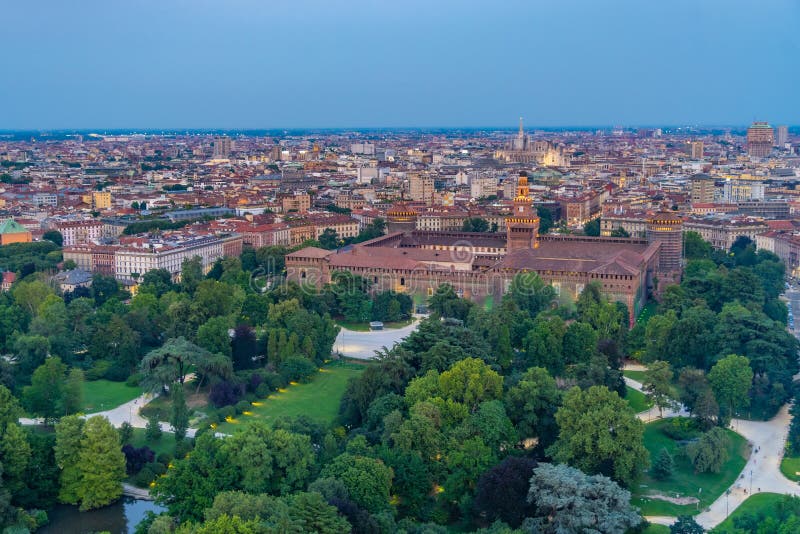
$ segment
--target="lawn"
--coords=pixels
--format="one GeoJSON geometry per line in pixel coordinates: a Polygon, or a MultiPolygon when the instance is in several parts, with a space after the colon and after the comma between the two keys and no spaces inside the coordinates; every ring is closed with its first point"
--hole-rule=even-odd
{"type": "Polygon", "coordinates": [[[724,521],[717,526],[713,531],[716,534],[721,534],[730,532],[734,532],[734,519],[745,515],[756,514],[764,518],[772,516],[778,517],[777,509],[785,496],[780,494],[772,493],[758,493],[748,498],[724,521]]]}
{"type": "Polygon", "coordinates": [[[664,434],[661,429],[665,425],[670,423],[670,418],[651,423],[645,426],[644,443],[650,453],[651,463],[662,448],[666,448],[673,457],[675,465],[674,474],[668,479],[663,481],[655,480],[646,472],[643,476],[639,487],[634,489],[632,503],[641,508],[643,515],[694,515],[709,505],[734,482],[744,467],[749,450],[745,438],[731,431],[727,431],[730,438],[729,459],[720,473],[695,473],[689,459],[681,452],[679,443],[664,434]],[[681,505],[646,497],[651,493],[659,493],[673,497],[699,497],[699,504],[689,504],[681,505]]]}
{"type": "Polygon", "coordinates": [[[174,454],[175,450],[175,443],[174,434],[166,432],[163,432],[161,438],[155,441],[148,441],[146,438],[146,429],[134,428],[133,433],[133,438],[130,443],[135,447],[139,448],[145,446],[145,445],[155,452],[156,456],[162,453],[174,454]]]}
{"type": "Polygon", "coordinates": [[[640,312],[636,319],[637,325],[639,322],[643,326],[645,326],[651,317],[656,313],[657,309],[657,303],[653,301],[649,301],[645,306],[640,312]]]}
{"type": "Polygon", "coordinates": [[[784,457],[781,463],[780,468],[781,472],[789,479],[795,481],[800,481],[800,476],[796,473],[800,473],[800,457],[784,457]]]}
{"type": "Polygon", "coordinates": [[[237,416],[232,422],[220,423],[217,432],[230,433],[238,426],[245,425],[250,421],[269,421],[282,416],[293,417],[305,415],[323,423],[332,422],[338,413],[339,403],[350,378],[358,376],[365,367],[359,364],[336,362],[325,367],[314,377],[310,383],[291,385],[270,395],[266,399],[254,404],[250,413],[237,416]]]}
{"type": "Polygon", "coordinates": [[[651,524],[643,530],[641,534],[670,534],[670,528],[664,525],[656,524],[651,524]]]}
{"type": "Polygon", "coordinates": [[[624,370],[623,373],[624,376],[640,383],[644,383],[643,382],[647,371],[628,370],[624,370]]]}
{"type": "Polygon", "coordinates": [[[81,409],[84,413],[91,413],[108,410],[116,407],[140,396],[143,392],[142,388],[128,386],[123,382],[115,382],[101,379],[101,380],[83,382],[83,403],[81,409]]]}
{"type": "Polygon", "coordinates": [[[654,404],[647,398],[645,394],[626,385],[627,394],[626,392],[626,400],[636,413],[639,413],[650,409],[654,404]]]}

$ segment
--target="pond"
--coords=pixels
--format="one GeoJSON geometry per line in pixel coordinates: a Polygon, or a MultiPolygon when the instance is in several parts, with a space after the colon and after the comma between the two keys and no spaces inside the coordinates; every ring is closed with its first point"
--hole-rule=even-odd
{"type": "Polygon", "coordinates": [[[80,513],[77,506],[63,505],[58,505],[48,512],[49,523],[41,529],[37,530],[37,534],[82,534],[105,531],[115,534],[132,534],[135,528],[149,510],[158,514],[166,509],[150,501],[128,497],[124,497],[119,501],[107,507],[80,513]]]}

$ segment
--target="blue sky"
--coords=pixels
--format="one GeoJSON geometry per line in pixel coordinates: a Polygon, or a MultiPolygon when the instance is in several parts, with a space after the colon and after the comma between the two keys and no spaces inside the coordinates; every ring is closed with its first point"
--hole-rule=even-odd
{"type": "Polygon", "coordinates": [[[47,128],[250,128],[453,126],[514,126],[521,115],[530,126],[647,125],[742,125],[758,118],[777,124],[800,124],[800,4],[795,0],[580,0],[526,1],[414,0],[390,2],[373,0],[76,0],[0,1],[0,129],[47,128]]]}

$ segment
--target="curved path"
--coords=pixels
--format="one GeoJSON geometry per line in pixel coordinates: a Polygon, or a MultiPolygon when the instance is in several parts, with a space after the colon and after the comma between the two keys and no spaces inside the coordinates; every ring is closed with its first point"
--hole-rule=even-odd
{"type": "MultiPolygon", "coordinates": [[[[719,524],[751,495],[760,492],[800,495],[800,485],[787,479],[780,470],[790,420],[788,403],[769,421],[755,421],[740,419],[733,419],[729,428],[747,439],[751,448],[750,456],[744,468],[735,482],[703,512],[695,516],[695,520],[707,530],[719,524]]],[[[675,521],[676,517],[660,516],[647,516],[648,521],[659,524],[670,525],[675,521]]],[[[686,410],[682,406],[677,410],[664,410],[664,417],[687,416],[686,410]]],[[[652,417],[653,409],[637,414],[641,421],[649,422],[658,417],[652,417]]],[[[625,383],[635,389],[642,391],[642,384],[626,377],[625,383]]],[[[644,370],[632,366],[625,369],[644,370]]]]}
{"type": "Polygon", "coordinates": [[[411,324],[401,328],[362,332],[349,330],[342,326],[333,347],[333,351],[337,352],[346,357],[365,360],[375,358],[375,352],[385,347],[390,348],[407,336],[419,326],[420,316],[414,315],[415,320],[411,324]]]}

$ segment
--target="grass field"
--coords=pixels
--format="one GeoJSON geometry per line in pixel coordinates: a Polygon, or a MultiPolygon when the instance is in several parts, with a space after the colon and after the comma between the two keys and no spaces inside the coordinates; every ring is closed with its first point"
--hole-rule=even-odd
{"type": "Polygon", "coordinates": [[[800,481],[800,476],[796,473],[800,472],[800,457],[784,457],[781,463],[780,468],[781,472],[789,479],[795,481],[800,481]]]}
{"type": "Polygon", "coordinates": [[[114,408],[131,400],[141,395],[143,391],[140,387],[134,387],[128,386],[123,382],[114,382],[100,379],[100,380],[83,382],[83,398],[82,411],[86,413],[91,413],[108,410],[114,408]]]}
{"type": "Polygon", "coordinates": [[[275,393],[253,406],[249,415],[239,415],[231,422],[220,423],[217,432],[232,433],[239,426],[245,425],[251,421],[267,421],[284,416],[292,417],[305,415],[324,423],[332,422],[338,413],[339,403],[350,378],[357,376],[365,369],[363,365],[337,362],[323,368],[310,383],[293,385],[275,393]]]}
{"type": "Polygon", "coordinates": [[[717,526],[712,532],[716,534],[735,532],[734,527],[734,519],[745,515],[754,514],[764,517],[777,516],[776,509],[784,497],[783,495],[774,493],[759,493],[750,497],[746,500],[724,521],[717,526]]]}
{"type": "Polygon", "coordinates": [[[641,532],[643,534],[670,534],[670,528],[664,525],[655,524],[651,524],[641,532]]]}
{"type": "Polygon", "coordinates": [[[643,515],[693,515],[708,506],[734,482],[746,463],[748,451],[746,439],[731,431],[727,432],[732,441],[729,450],[729,459],[720,473],[695,473],[689,460],[682,452],[678,443],[662,432],[661,428],[671,420],[667,419],[648,424],[645,428],[644,443],[650,453],[651,463],[662,448],[666,448],[674,458],[675,468],[672,477],[664,481],[654,480],[647,472],[643,476],[639,487],[634,489],[632,503],[641,508],[643,515]],[[700,505],[694,504],[681,505],[646,497],[650,493],[659,493],[673,497],[697,497],[700,505]]]}
{"type": "Polygon", "coordinates": [[[646,372],[647,371],[625,370],[623,372],[624,376],[631,379],[641,383],[643,382],[646,372]]]}
{"type": "Polygon", "coordinates": [[[653,301],[649,301],[645,306],[640,312],[635,321],[642,324],[642,326],[645,326],[651,317],[656,313],[657,309],[657,303],[653,301]]]}
{"type": "Polygon", "coordinates": [[[643,393],[628,386],[626,386],[627,391],[626,396],[626,400],[636,413],[645,411],[651,408],[654,404],[643,393]]]}
{"type": "Polygon", "coordinates": [[[173,433],[164,432],[159,440],[153,441],[148,441],[146,438],[146,429],[136,428],[133,431],[133,438],[131,441],[131,445],[138,448],[142,447],[146,445],[155,452],[156,456],[162,453],[174,454],[175,448],[175,441],[173,433]]]}

